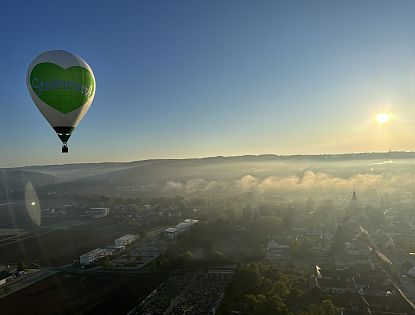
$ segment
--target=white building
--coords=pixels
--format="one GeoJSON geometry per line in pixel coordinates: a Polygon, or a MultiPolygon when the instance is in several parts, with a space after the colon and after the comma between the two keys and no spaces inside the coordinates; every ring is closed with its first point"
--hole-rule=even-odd
{"type": "Polygon", "coordinates": [[[115,249],[119,251],[121,251],[125,249],[125,246],[119,245],[121,246],[114,245],[110,245],[105,248],[110,249],[115,249]]]}
{"type": "Polygon", "coordinates": [[[190,230],[190,229],[192,225],[191,223],[181,222],[182,223],[178,223],[175,227],[179,232],[180,233],[190,230]]]}
{"type": "Polygon", "coordinates": [[[191,227],[198,222],[200,221],[198,220],[190,219],[186,219],[182,222],[178,223],[175,227],[171,227],[165,230],[164,229],[164,234],[167,238],[171,239],[175,239],[182,233],[184,233],[190,230],[191,227]]]}
{"type": "Polygon", "coordinates": [[[198,222],[198,220],[188,219],[187,219],[182,222],[176,225],[175,227],[179,232],[179,234],[186,231],[190,230],[191,227],[198,222]]]}
{"type": "Polygon", "coordinates": [[[81,265],[88,265],[100,259],[101,258],[106,256],[110,254],[110,252],[105,249],[99,248],[98,248],[91,251],[80,256],[79,260],[81,265]]]}
{"type": "Polygon", "coordinates": [[[166,229],[164,232],[165,236],[170,239],[172,240],[177,238],[179,234],[179,230],[175,228],[169,227],[171,228],[166,229]]]}
{"type": "Polygon", "coordinates": [[[135,241],[136,240],[136,236],[131,234],[127,234],[119,238],[114,241],[115,246],[125,246],[135,241]]]}

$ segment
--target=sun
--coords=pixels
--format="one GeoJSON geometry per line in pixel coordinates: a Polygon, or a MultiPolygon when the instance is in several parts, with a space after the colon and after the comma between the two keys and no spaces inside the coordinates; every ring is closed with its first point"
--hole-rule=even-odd
{"type": "Polygon", "coordinates": [[[387,113],[384,112],[382,113],[377,114],[376,118],[376,122],[381,125],[387,123],[390,119],[390,115],[387,113]]]}

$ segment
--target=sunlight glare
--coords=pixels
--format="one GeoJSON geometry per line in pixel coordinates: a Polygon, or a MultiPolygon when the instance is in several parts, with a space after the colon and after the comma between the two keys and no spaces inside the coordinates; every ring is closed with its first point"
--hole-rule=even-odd
{"type": "Polygon", "coordinates": [[[376,118],[376,122],[381,125],[388,122],[390,119],[390,117],[388,113],[380,113],[378,114],[377,114],[376,118]]]}

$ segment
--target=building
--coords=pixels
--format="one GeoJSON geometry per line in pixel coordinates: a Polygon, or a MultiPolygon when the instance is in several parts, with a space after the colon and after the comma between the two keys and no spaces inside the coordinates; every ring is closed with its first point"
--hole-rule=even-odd
{"type": "Polygon", "coordinates": [[[318,266],[315,266],[315,286],[324,293],[335,294],[339,294],[347,292],[355,292],[354,281],[354,277],[353,273],[349,270],[337,270],[323,269],[318,266]]]}
{"type": "Polygon", "coordinates": [[[358,215],[358,199],[357,194],[355,189],[354,188],[350,202],[348,206],[347,206],[345,210],[345,214],[349,217],[353,217],[352,216],[358,215]]]}
{"type": "Polygon", "coordinates": [[[352,196],[352,201],[357,201],[357,195],[355,189],[354,190],[352,196]]]}
{"type": "Polygon", "coordinates": [[[315,275],[317,278],[333,280],[350,282],[354,281],[354,273],[349,270],[341,270],[327,269],[323,269],[316,265],[315,268],[315,275]]]}
{"type": "Polygon", "coordinates": [[[121,252],[121,249],[119,249],[123,247],[119,246],[118,248],[115,248],[115,246],[107,246],[105,249],[106,253],[107,252],[105,256],[110,255],[108,256],[115,255],[121,252]]]}
{"type": "Polygon", "coordinates": [[[188,232],[194,224],[195,224],[200,221],[198,220],[190,219],[186,219],[182,222],[178,223],[175,227],[171,227],[165,230],[164,231],[164,235],[168,238],[172,240],[175,239],[182,233],[188,232]]]}
{"type": "Polygon", "coordinates": [[[88,265],[110,254],[110,253],[108,250],[100,248],[98,248],[91,251],[80,256],[79,260],[81,265],[88,265]]]}
{"type": "Polygon", "coordinates": [[[198,222],[199,222],[199,220],[187,219],[182,222],[176,225],[175,227],[179,232],[179,234],[183,232],[189,231],[192,226],[198,222]]]}
{"type": "Polygon", "coordinates": [[[120,252],[125,249],[125,246],[118,246],[114,245],[110,245],[105,248],[110,249],[112,249],[110,250],[114,249],[118,252],[120,252]]]}
{"type": "Polygon", "coordinates": [[[164,235],[168,238],[172,240],[177,238],[179,234],[179,230],[175,228],[169,227],[171,228],[169,228],[164,231],[164,235]]]}
{"type": "Polygon", "coordinates": [[[316,278],[316,285],[321,291],[325,293],[336,294],[341,294],[346,292],[350,292],[351,293],[355,291],[353,283],[348,281],[331,279],[320,278],[316,278]]]}
{"type": "Polygon", "coordinates": [[[267,247],[266,259],[273,261],[285,261],[289,259],[290,253],[290,245],[286,244],[279,244],[275,241],[274,240],[270,240],[267,246],[267,247]]]}
{"type": "Polygon", "coordinates": [[[92,217],[98,219],[96,218],[101,218],[109,215],[110,211],[109,208],[91,208],[85,212],[86,214],[91,216],[92,217]]]}
{"type": "Polygon", "coordinates": [[[114,243],[115,246],[125,246],[129,244],[130,244],[136,240],[136,236],[131,234],[127,234],[115,240],[114,243]]]}
{"type": "Polygon", "coordinates": [[[192,223],[181,222],[179,223],[174,227],[180,232],[178,233],[180,233],[184,232],[189,231],[192,225],[192,223]]]}

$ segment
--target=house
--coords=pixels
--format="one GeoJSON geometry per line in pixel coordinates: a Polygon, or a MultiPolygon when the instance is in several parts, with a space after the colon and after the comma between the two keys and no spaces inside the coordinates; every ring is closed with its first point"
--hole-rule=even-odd
{"type": "Polygon", "coordinates": [[[315,268],[315,274],[317,278],[328,279],[332,280],[345,281],[350,282],[354,280],[354,275],[350,270],[346,269],[337,270],[329,269],[323,269],[316,265],[315,268]]]}
{"type": "Polygon", "coordinates": [[[399,294],[396,294],[387,296],[365,295],[362,296],[372,312],[396,312],[394,313],[400,312],[410,314],[414,311],[411,305],[399,294]]]}
{"type": "Polygon", "coordinates": [[[358,275],[354,277],[355,283],[356,288],[359,289],[368,288],[373,285],[378,285],[387,286],[391,284],[392,280],[386,275],[384,271],[380,270],[374,270],[376,271],[366,272],[359,272],[359,275],[358,275]]]}
{"type": "Polygon", "coordinates": [[[320,289],[322,292],[326,293],[337,294],[341,294],[346,292],[350,292],[351,293],[355,291],[354,287],[353,282],[349,281],[332,279],[319,278],[315,278],[316,283],[316,287],[320,289]]]}
{"type": "Polygon", "coordinates": [[[289,256],[290,249],[290,245],[286,244],[279,244],[275,241],[271,239],[268,243],[267,248],[266,259],[275,261],[279,260],[279,261],[283,260],[288,260],[289,256]]]}
{"type": "Polygon", "coordinates": [[[348,292],[355,292],[354,283],[354,274],[349,270],[339,270],[323,269],[316,265],[315,268],[315,273],[314,277],[315,285],[321,292],[327,293],[338,294],[348,292]]]}
{"type": "Polygon", "coordinates": [[[367,284],[365,285],[361,285],[360,292],[363,294],[374,296],[389,296],[395,293],[395,287],[391,284],[386,285],[380,284],[367,284]]]}

